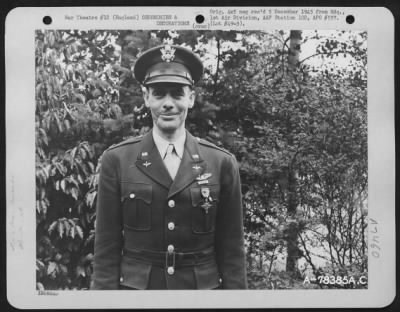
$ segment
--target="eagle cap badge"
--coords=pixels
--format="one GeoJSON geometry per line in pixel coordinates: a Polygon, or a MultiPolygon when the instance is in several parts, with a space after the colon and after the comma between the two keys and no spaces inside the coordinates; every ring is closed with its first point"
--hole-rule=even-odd
{"type": "Polygon", "coordinates": [[[164,47],[160,49],[161,53],[162,53],[161,58],[163,61],[168,62],[173,61],[175,57],[175,51],[177,50],[169,45],[165,45],[164,47]]]}

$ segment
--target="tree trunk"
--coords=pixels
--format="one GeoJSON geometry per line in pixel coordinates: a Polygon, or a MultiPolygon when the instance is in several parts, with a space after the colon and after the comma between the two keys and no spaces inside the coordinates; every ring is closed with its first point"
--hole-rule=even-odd
{"type": "Polygon", "coordinates": [[[302,33],[300,30],[291,30],[290,33],[290,42],[289,47],[288,60],[289,70],[293,70],[297,65],[299,61],[299,58],[301,50],[300,47],[301,47],[302,33]]]}
{"type": "MultiPolygon", "coordinates": [[[[295,155],[289,167],[288,182],[288,191],[287,204],[288,218],[297,222],[291,222],[288,227],[287,246],[287,255],[286,272],[297,273],[297,261],[301,256],[301,251],[298,246],[298,238],[299,230],[297,220],[295,220],[297,207],[297,172],[295,167],[296,155],[295,155]]],[[[290,39],[288,61],[288,70],[291,71],[295,69],[299,61],[301,38],[302,31],[298,30],[292,30],[290,33],[290,39]]],[[[292,143],[289,136],[289,145],[293,144],[292,143]]]]}
{"type": "Polygon", "coordinates": [[[218,37],[216,38],[217,44],[217,60],[216,71],[214,77],[214,86],[213,95],[213,99],[216,100],[216,95],[218,88],[218,76],[219,72],[220,58],[221,58],[220,53],[220,40],[222,40],[218,37]]]}
{"type": "Polygon", "coordinates": [[[297,190],[297,179],[296,172],[294,168],[289,168],[288,187],[287,205],[288,219],[292,221],[288,224],[287,246],[287,257],[286,270],[287,272],[296,273],[297,271],[297,261],[301,256],[302,253],[298,246],[298,238],[299,230],[298,223],[296,219],[297,201],[296,188],[297,190]]]}

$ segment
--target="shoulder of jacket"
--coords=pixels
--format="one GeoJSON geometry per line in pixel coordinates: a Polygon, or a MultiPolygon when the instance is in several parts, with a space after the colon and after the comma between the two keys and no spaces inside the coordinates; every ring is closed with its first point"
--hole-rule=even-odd
{"type": "Polygon", "coordinates": [[[141,141],[143,137],[142,135],[136,137],[130,138],[119,143],[114,144],[107,148],[107,151],[120,147],[125,145],[137,143],[141,141]]]}
{"type": "Polygon", "coordinates": [[[232,157],[234,155],[231,153],[227,150],[212,143],[204,139],[197,137],[195,137],[198,143],[204,146],[221,151],[227,154],[232,157]]]}

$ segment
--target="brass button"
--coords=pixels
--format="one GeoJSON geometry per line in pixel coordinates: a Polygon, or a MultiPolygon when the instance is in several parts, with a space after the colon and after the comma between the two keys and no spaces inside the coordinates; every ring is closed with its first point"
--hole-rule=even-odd
{"type": "Polygon", "coordinates": [[[168,206],[171,208],[175,207],[175,201],[173,200],[169,200],[168,202],[168,206]]]}
{"type": "Polygon", "coordinates": [[[174,246],[172,245],[168,245],[167,249],[168,253],[172,253],[174,250],[174,246]]]}
{"type": "Polygon", "coordinates": [[[169,275],[173,275],[175,270],[174,271],[174,267],[169,267],[167,268],[167,272],[169,275]]]}
{"type": "Polygon", "coordinates": [[[172,231],[173,229],[174,231],[175,226],[176,225],[172,222],[169,222],[168,225],[168,229],[172,231]]]}
{"type": "Polygon", "coordinates": [[[136,198],[135,197],[135,194],[133,193],[132,193],[128,196],[132,199],[136,198]]]}
{"type": "Polygon", "coordinates": [[[120,282],[123,282],[124,278],[123,280],[123,277],[120,277],[120,282]]]}

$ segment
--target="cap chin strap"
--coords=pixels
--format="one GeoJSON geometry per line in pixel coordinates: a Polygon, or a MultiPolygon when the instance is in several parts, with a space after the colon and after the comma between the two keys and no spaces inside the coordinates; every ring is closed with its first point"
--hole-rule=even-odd
{"type": "MultiPolygon", "coordinates": [[[[183,72],[179,74],[157,74],[155,74],[147,75],[143,83],[145,86],[150,81],[156,78],[161,77],[177,77],[185,79],[189,85],[193,85],[193,80],[192,80],[190,75],[186,73],[186,75],[184,75],[185,73],[183,72]]],[[[172,83],[175,81],[171,80],[171,84],[172,83]]],[[[166,82],[168,82],[167,80],[166,82]]]]}

